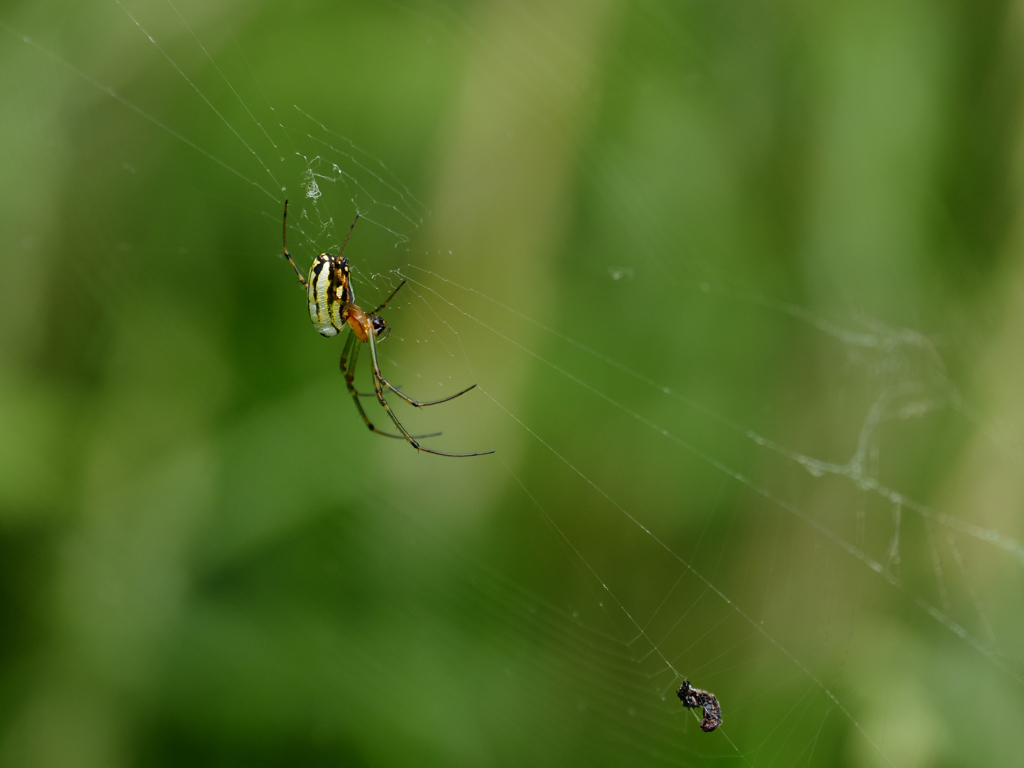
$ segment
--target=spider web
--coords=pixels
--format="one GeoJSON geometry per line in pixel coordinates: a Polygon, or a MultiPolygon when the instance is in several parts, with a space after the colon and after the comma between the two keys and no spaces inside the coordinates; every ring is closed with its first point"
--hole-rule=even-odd
{"type": "MultiPolygon", "coordinates": [[[[44,5],[3,19],[7,110],[11,178],[26,179],[24,201],[10,205],[12,242],[6,414],[17,460],[5,481],[5,547],[17,552],[9,584],[41,572],[49,590],[5,603],[20,628],[5,646],[4,757],[13,764],[268,763],[694,765],[1013,765],[1021,750],[1022,685],[1019,371],[1008,361],[1018,313],[982,317],[958,292],[926,278],[927,238],[908,224],[903,201],[926,187],[928,151],[913,152],[938,88],[916,63],[902,85],[922,97],[902,111],[909,137],[861,126],[885,153],[867,168],[899,185],[891,200],[840,192],[856,142],[841,127],[858,93],[837,53],[816,156],[803,184],[811,198],[798,239],[772,228],[788,214],[743,173],[777,158],[747,140],[771,140],[715,46],[745,39],[710,9],[671,11],[663,4],[443,5],[426,2],[331,10],[212,7],[165,1],[90,5],[75,19],[44,5]],[[365,433],[334,366],[341,344],[316,337],[279,246],[283,197],[290,198],[288,246],[302,269],[316,253],[338,250],[356,213],[361,217],[347,248],[360,304],[373,306],[406,281],[385,315],[394,332],[379,349],[384,374],[415,398],[441,397],[476,382],[473,393],[432,409],[396,408],[405,425],[441,451],[496,450],[484,459],[440,460],[365,433]],[[720,699],[725,725],[707,735],[674,695],[684,677],[720,699]],[[74,284],[73,329],[54,321],[44,258],[74,284]]],[[[1020,279],[1012,264],[972,282],[974,294],[1005,303],[1020,279]]],[[[922,44],[934,57],[945,39],[933,28],[922,44]]],[[[735,66],[757,70],[756,50],[735,66]]],[[[364,358],[357,384],[371,391],[364,358]]]]}

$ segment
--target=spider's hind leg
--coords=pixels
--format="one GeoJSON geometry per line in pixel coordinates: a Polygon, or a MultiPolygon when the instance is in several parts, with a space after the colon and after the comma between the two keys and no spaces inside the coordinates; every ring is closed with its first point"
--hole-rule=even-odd
{"type": "Polygon", "coordinates": [[[293,260],[286,243],[286,230],[287,218],[288,200],[286,199],[284,206],[284,211],[282,229],[282,234],[284,255],[295,271],[298,278],[303,286],[307,286],[307,282],[299,269],[293,260]]]}

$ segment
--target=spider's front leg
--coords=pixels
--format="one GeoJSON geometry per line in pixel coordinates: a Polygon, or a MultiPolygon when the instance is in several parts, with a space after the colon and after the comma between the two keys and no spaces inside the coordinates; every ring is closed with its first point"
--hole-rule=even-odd
{"type": "MultiPolygon", "coordinates": [[[[436,403],[424,403],[420,404],[404,395],[386,381],[381,373],[376,354],[374,334],[371,328],[367,338],[369,342],[373,367],[373,382],[379,403],[383,406],[397,428],[406,438],[411,445],[418,450],[436,455],[454,457],[466,457],[490,454],[495,451],[471,453],[448,453],[437,451],[421,446],[399,421],[388,404],[384,396],[383,389],[386,386],[408,402],[415,405],[430,405],[436,403]]],[[[455,395],[444,400],[449,400],[459,395],[455,395]]],[[[464,394],[466,390],[458,394],[464,394]]]]}
{"type": "MultiPolygon", "coordinates": [[[[347,389],[353,400],[361,417],[372,432],[387,437],[397,439],[406,439],[406,435],[388,433],[378,429],[370,420],[359,398],[376,396],[374,393],[362,393],[357,391],[354,384],[355,372],[361,344],[354,333],[350,331],[340,358],[340,370],[345,379],[347,389]]],[[[438,436],[442,433],[430,433],[432,434],[414,436],[420,439],[438,436]]]]}

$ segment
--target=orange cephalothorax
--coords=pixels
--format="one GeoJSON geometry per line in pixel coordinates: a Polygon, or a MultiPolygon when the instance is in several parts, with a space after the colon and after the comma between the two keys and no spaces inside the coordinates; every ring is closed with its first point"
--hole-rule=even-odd
{"type": "Polygon", "coordinates": [[[350,304],[347,314],[347,322],[353,332],[360,342],[368,342],[370,322],[361,308],[350,304]]]}

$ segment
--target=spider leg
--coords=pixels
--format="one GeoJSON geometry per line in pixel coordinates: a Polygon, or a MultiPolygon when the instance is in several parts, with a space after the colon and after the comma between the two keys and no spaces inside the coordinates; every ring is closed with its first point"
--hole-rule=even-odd
{"type": "MultiPolygon", "coordinates": [[[[402,435],[384,432],[376,428],[369,419],[359,399],[362,396],[375,396],[375,393],[359,393],[354,386],[354,380],[356,365],[360,348],[360,343],[354,334],[350,331],[340,358],[340,369],[345,379],[347,388],[355,403],[362,418],[370,430],[382,436],[398,439],[406,439],[407,435],[402,435]]],[[[416,436],[421,439],[438,436],[442,433],[425,434],[416,436]]]]}
{"type": "Polygon", "coordinates": [[[407,280],[403,279],[399,285],[388,297],[384,302],[372,311],[366,314],[368,316],[372,316],[383,310],[394,297],[402,287],[406,284],[407,280]]]}
{"type": "MultiPolygon", "coordinates": [[[[378,401],[382,405],[397,428],[411,445],[418,450],[440,456],[455,457],[469,457],[489,454],[495,451],[490,451],[470,453],[448,453],[437,451],[421,446],[416,440],[404,427],[395,415],[384,397],[382,382],[385,382],[379,368],[375,347],[374,334],[370,331],[368,338],[373,366],[373,382],[378,401]]],[[[389,384],[387,386],[400,395],[404,399],[409,400],[389,384]]]]}
{"type": "MultiPolygon", "coordinates": [[[[376,365],[376,357],[374,352],[375,368],[376,374],[383,386],[393,391],[406,402],[415,407],[422,407],[439,404],[452,400],[474,389],[478,385],[474,384],[455,394],[438,400],[424,402],[418,401],[404,394],[400,390],[385,379],[376,365]]],[[[404,279],[385,301],[385,302],[367,315],[372,316],[384,308],[394,297],[402,287],[406,284],[407,280],[404,279]]],[[[375,350],[375,347],[371,343],[371,348],[375,350]]]]}
{"type": "Polygon", "coordinates": [[[376,376],[380,381],[383,386],[391,390],[406,402],[414,407],[424,407],[443,403],[447,402],[467,393],[476,387],[476,384],[471,385],[463,390],[447,397],[432,401],[418,401],[401,392],[399,388],[391,384],[381,373],[376,361],[375,348],[371,340],[371,350],[374,360],[374,367],[376,376]]]}
{"type": "Polygon", "coordinates": [[[474,384],[455,394],[438,400],[432,401],[421,402],[407,396],[381,376],[380,377],[382,385],[396,393],[400,398],[414,407],[424,407],[444,403],[454,399],[469,392],[478,385],[474,384]]]}
{"type": "Polygon", "coordinates": [[[287,248],[286,239],[286,230],[287,214],[288,200],[285,200],[283,220],[282,232],[284,255],[295,271],[299,280],[303,286],[307,286],[307,283],[299,269],[293,260],[287,248]]]}
{"type": "Polygon", "coordinates": [[[355,226],[361,215],[360,213],[357,213],[353,221],[339,250],[338,257],[340,258],[350,237],[355,226]]]}
{"type": "Polygon", "coordinates": [[[355,403],[360,415],[370,430],[376,432],[378,431],[369,419],[358,398],[362,394],[357,391],[354,385],[354,378],[358,354],[358,347],[353,348],[356,336],[350,331],[346,340],[339,363],[340,370],[345,379],[346,386],[355,403]]]}
{"type": "Polygon", "coordinates": [[[346,386],[349,388],[350,394],[360,397],[376,397],[375,393],[368,393],[360,392],[355,389],[354,383],[355,371],[360,349],[358,340],[352,332],[350,331],[343,349],[339,365],[341,371],[346,381],[346,386]]]}

